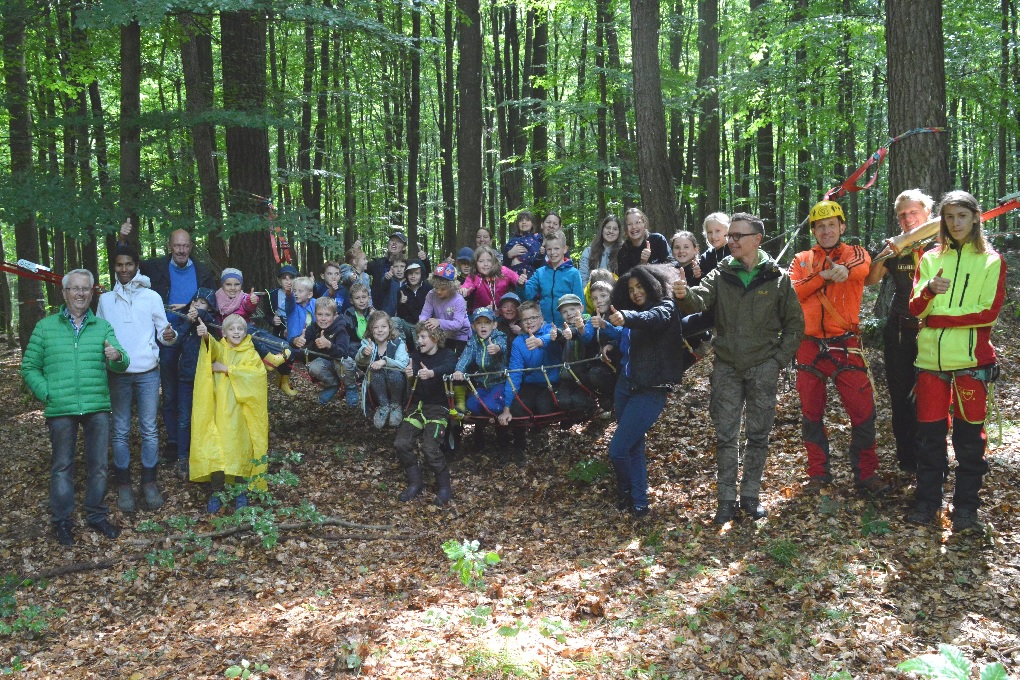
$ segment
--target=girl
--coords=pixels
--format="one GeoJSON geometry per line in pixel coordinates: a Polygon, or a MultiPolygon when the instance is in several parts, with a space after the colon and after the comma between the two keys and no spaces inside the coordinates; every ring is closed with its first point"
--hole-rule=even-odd
{"type": "Polygon", "coordinates": [[[617,272],[617,254],[621,245],[621,227],[619,219],[615,215],[611,214],[605,217],[600,225],[598,235],[591,245],[584,249],[578,263],[578,268],[583,284],[588,285],[590,271],[597,269],[606,269],[613,273],[617,272]]]}
{"type": "Polygon", "coordinates": [[[374,427],[381,430],[388,424],[392,427],[398,427],[403,417],[402,407],[405,384],[404,370],[407,366],[409,361],[407,349],[399,331],[387,313],[376,309],[368,319],[368,336],[363,339],[357,355],[357,363],[361,369],[367,372],[369,377],[367,382],[377,405],[373,420],[374,427]]]}
{"type": "Polygon", "coordinates": [[[671,262],[671,258],[669,245],[665,237],[649,230],[647,217],[639,208],[629,208],[625,214],[626,239],[617,255],[617,271],[621,276],[638,264],[659,264],[671,262]]]}
{"type": "Polygon", "coordinates": [[[609,448],[609,454],[616,476],[618,492],[617,509],[628,509],[636,519],[649,513],[647,490],[647,467],[645,455],[645,436],[663,410],[668,392],[682,379],[683,365],[676,347],[676,336],[670,330],[679,326],[679,317],[670,293],[676,270],[671,267],[657,267],[638,265],[620,279],[613,290],[611,312],[606,321],[622,330],[620,336],[621,368],[615,391],[615,403],[618,425],[609,448]]]}
{"type": "Polygon", "coordinates": [[[672,236],[670,243],[673,257],[676,261],[676,266],[683,269],[689,285],[697,285],[701,278],[701,271],[698,262],[699,250],[694,234],[688,231],[679,231],[672,236]]]}
{"type": "Polygon", "coordinates": [[[981,210],[975,197],[965,191],[951,191],[943,197],[940,208],[939,247],[924,254],[918,267],[909,306],[910,314],[921,319],[916,364],[918,371],[916,388],[918,431],[916,489],[913,508],[906,518],[911,524],[933,525],[942,506],[944,481],[949,471],[946,439],[952,417],[952,437],[957,464],[952,519],[953,532],[983,531],[978,515],[979,493],[988,466],[985,460],[986,437],[984,428],[989,384],[997,378],[996,354],[989,337],[1005,298],[1006,264],[987,242],[981,228],[981,210]]]}
{"type": "Polygon", "coordinates": [[[700,276],[704,277],[715,268],[726,257],[730,255],[727,239],[727,235],[730,222],[730,218],[726,213],[716,212],[705,217],[703,223],[703,230],[708,248],[699,258],[700,276]]]}
{"type": "MultiPolygon", "coordinates": [[[[352,305],[344,313],[348,326],[351,345],[361,342],[366,336],[368,328],[368,320],[372,311],[369,287],[359,282],[351,286],[351,299],[352,305]]],[[[346,404],[353,408],[359,405],[359,395],[356,388],[359,374],[354,358],[348,357],[342,361],[343,371],[342,376],[346,392],[346,404]]]]}
{"type": "MultiPolygon", "coordinates": [[[[239,483],[265,473],[268,445],[267,373],[248,333],[245,318],[232,313],[222,320],[222,340],[216,341],[211,338],[203,321],[199,316],[196,334],[202,339],[196,372],[192,422],[193,437],[203,444],[190,450],[190,480],[197,482],[210,481],[211,494],[207,506],[208,513],[216,513],[222,506],[221,491],[228,473],[239,483]]],[[[236,508],[244,507],[249,503],[244,492],[236,496],[236,508]]],[[[260,476],[253,487],[265,491],[265,482],[260,476]]]]}
{"type": "Polygon", "coordinates": [[[475,251],[471,265],[473,272],[460,288],[460,293],[466,298],[472,295],[471,312],[480,307],[494,308],[503,295],[518,286],[526,284],[527,273],[518,274],[511,269],[499,264],[498,255],[492,247],[482,246],[475,251]]]}
{"type": "Polygon", "coordinates": [[[465,299],[456,293],[460,285],[456,279],[457,272],[453,263],[442,263],[436,267],[428,280],[434,289],[427,294],[419,320],[432,330],[440,328],[446,333],[446,346],[457,354],[463,349],[470,334],[470,328],[465,299]]]}
{"type": "Polygon", "coordinates": [[[220,322],[231,314],[237,314],[248,322],[258,306],[259,298],[253,287],[250,293],[242,292],[243,280],[243,275],[240,270],[233,268],[228,268],[223,270],[221,277],[221,287],[215,294],[218,318],[220,322]]]}
{"type": "Polygon", "coordinates": [[[518,213],[515,232],[503,248],[503,262],[511,269],[519,274],[526,272],[530,274],[543,264],[544,257],[542,251],[543,239],[542,234],[534,232],[533,215],[528,211],[522,211],[518,213]]]}

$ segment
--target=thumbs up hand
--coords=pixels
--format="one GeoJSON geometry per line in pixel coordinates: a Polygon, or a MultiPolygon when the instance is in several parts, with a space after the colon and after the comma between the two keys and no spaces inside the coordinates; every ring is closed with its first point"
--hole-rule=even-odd
{"type": "Polygon", "coordinates": [[[122,241],[126,241],[130,235],[133,228],[130,218],[126,218],[124,222],[120,227],[119,233],[122,241]]]}
{"type": "Polygon", "coordinates": [[[427,380],[432,378],[435,376],[435,372],[432,370],[427,368],[423,361],[419,363],[421,367],[418,372],[419,379],[427,380]]]}
{"type": "Polygon", "coordinates": [[[943,272],[943,268],[940,268],[937,274],[929,281],[927,285],[930,291],[935,295],[944,294],[949,290],[952,280],[942,276],[943,272]]]}
{"type": "Polygon", "coordinates": [[[558,328],[553,324],[550,329],[550,340],[555,342],[557,339],[559,334],[558,332],[558,328]]]}
{"type": "Polygon", "coordinates": [[[573,336],[573,332],[569,324],[565,323],[562,333],[565,340],[571,340],[573,336]]]}
{"type": "Polygon", "coordinates": [[[196,335],[199,337],[206,337],[208,334],[208,330],[203,320],[198,316],[198,323],[196,327],[196,335]]]}
{"type": "Polygon", "coordinates": [[[650,259],[652,254],[651,249],[650,241],[646,240],[640,256],[640,260],[642,264],[647,264],[650,259]]]}
{"type": "Polygon", "coordinates": [[[498,354],[502,349],[496,344],[495,344],[490,336],[487,343],[486,348],[486,352],[491,356],[498,354]]]}
{"type": "Polygon", "coordinates": [[[594,328],[605,329],[607,325],[605,319],[601,315],[597,314],[591,317],[591,321],[594,328]]]}
{"type": "Polygon", "coordinates": [[[519,274],[517,286],[525,286],[528,280],[528,275],[526,270],[519,274]]]}
{"type": "Polygon", "coordinates": [[[625,320],[623,314],[617,310],[614,306],[610,306],[610,314],[607,318],[608,322],[613,325],[619,327],[623,326],[625,320]]]}
{"type": "Polygon", "coordinates": [[[258,304],[259,300],[259,295],[253,287],[250,291],[249,296],[253,304],[258,304]]]}
{"type": "Polygon", "coordinates": [[[414,374],[411,362],[410,361],[406,367],[405,366],[404,372],[406,377],[408,378],[412,378],[414,374]]]}
{"type": "Polygon", "coordinates": [[[400,297],[400,303],[402,304],[406,304],[408,300],[407,296],[405,292],[401,292],[400,297]]]}
{"type": "Polygon", "coordinates": [[[701,275],[701,270],[700,265],[697,259],[694,259],[691,264],[692,269],[692,273],[696,278],[700,279],[701,275]]]}
{"type": "Polygon", "coordinates": [[[165,342],[173,342],[176,336],[176,334],[173,329],[169,322],[166,327],[162,333],[162,337],[165,342]]]}
{"type": "Polygon", "coordinates": [[[111,345],[111,344],[108,340],[104,342],[104,355],[107,360],[112,361],[117,361],[121,359],[121,352],[111,345]]]}
{"type": "Polygon", "coordinates": [[[673,283],[673,295],[677,300],[681,300],[685,298],[687,294],[687,286],[686,277],[684,272],[681,268],[679,279],[673,283]]]}
{"type": "Polygon", "coordinates": [[[330,341],[324,337],[324,330],[320,330],[320,336],[315,340],[316,348],[323,350],[327,350],[333,345],[330,341]]]}
{"type": "Polygon", "coordinates": [[[534,333],[529,333],[525,341],[526,346],[529,350],[533,350],[544,346],[544,342],[540,338],[535,337],[534,333]]]}

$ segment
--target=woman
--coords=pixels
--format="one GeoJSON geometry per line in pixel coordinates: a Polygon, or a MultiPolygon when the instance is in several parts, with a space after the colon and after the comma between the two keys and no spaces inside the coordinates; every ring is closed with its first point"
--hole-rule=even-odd
{"type": "Polygon", "coordinates": [[[914,505],[906,520],[921,525],[934,524],[942,506],[943,484],[948,473],[947,442],[950,415],[953,423],[952,439],[957,463],[952,522],[953,532],[982,531],[978,518],[979,494],[987,464],[984,458],[986,443],[984,428],[988,384],[997,378],[996,356],[989,335],[1004,302],[1006,269],[1003,258],[989,246],[981,229],[981,209],[973,195],[963,191],[951,191],[944,196],[940,208],[939,247],[926,253],[919,263],[909,305],[910,314],[922,322],[918,338],[916,398],[918,427],[916,491],[914,505]]]}
{"type": "Polygon", "coordinates": [[[617,255],[617,270],[620,275],[626,274],[631,268],[640,264],[662,264],[671,262],[670,246],[666,238],[659,233],[649,232],[647,215],[637,208],[629,208],[625,214],[626,239],[617,255]]]}
{"type": "Polygon", "coordinates": [[[609,447],[609,454],[616,476],[618,493],[617,509],[628,509],[636,519],[649,513],[647,490],[647,465],[645,455],[645,434],[654,425],[665,405],[667,393],[682,379],[683,367],[681,355],[677,350],[680,320],[670,292],[676,272],[674,268],[639,265],[620,278],[614,289],[608,322],[622,329],[619,345],[622,358],[614,399],[618,425],[609,447]]]}
{"type": "Polygon", "coordinates": [[[618,218],[611,213],[605,217],[600,225],[598,235],[594,242],[584,249],[578,263],[578,268],[583,284],[588,285],[590,272],[595,269],[607,269],[613,273],[617,272],[617,256],[621,243],[621,226],[618,218]]]}

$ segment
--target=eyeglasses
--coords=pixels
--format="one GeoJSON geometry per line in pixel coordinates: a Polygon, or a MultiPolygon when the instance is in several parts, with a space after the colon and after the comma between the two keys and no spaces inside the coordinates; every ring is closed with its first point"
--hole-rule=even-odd
{"type": "Polygon", "coordinates": [[[89,287],[69,287],[62,290],[69,292],[76,295],[83,295],[91,292],[93,288],[89,287]]]}
{"type": "Polygon", "coordinates": [[[750,236],[758,235],[758,232],[752,232],[748,233],[727,233],[727,239],[736,242],[740,242],[741,239],[745,237],[750,236]]]}
{"type": "Polygon", "coordinates": [[[521,320],[524,323],[541,322],[544,318],[540,316],[530,316],[528,317],[522,317],[521,320]]]}

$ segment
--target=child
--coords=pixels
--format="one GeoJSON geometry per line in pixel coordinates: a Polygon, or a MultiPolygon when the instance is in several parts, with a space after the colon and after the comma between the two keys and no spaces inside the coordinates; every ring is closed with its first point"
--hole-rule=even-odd
{"type": "Polygon", "coordinates": [[[730,217],[726,213],[718,212],[707,215],[703,222],[703,231],[709,248],[699,258],[700,277],[705,277],[726,257],[730,255],[727,239],[727,235],[730,222],[730,217]]]}
{"type": "MultiPolygon", "coordinates": [[[[368,327],[368,319],[372,311],[369,287],[359,282],[351,285],[351,306],[346,310],[345,314],[351,346],[359,346],[366,335],[368,327]]],[[[353,408],[358,406],[359,400],[357,385],[359,374],[354,357],[349,356],[343,360],[343,373],[342,377],[346,392],[346,404],[353,408]]]]}
{"type": "Polygon", "coordinates": [[[385,311],[389,316],[396,316],[400,295],[400,289],[404,281],[407,264],[407,262],[402,256],[398,256],[390,263],[390,268],[385,276],[389,282],[389,286],[383,296],[381,311],[385,311]]]}
{"type": "Polygon", "coordinates": [[[324,385],[319,397],[319,403],[325,405],[333,399],[338,391],[343,360],[349,356],[350,348],[349,336],[345,317],[339,315],[336,301],[332,297],[324,296],[316,299],[315,316],[315,324],[307,326],[303,338],[304,354],[307,361],[309,349],[322,357],[317,355],[308,362],[307,369],[310,376],[324,385]]]}
{"type": "MultiPolygon", "coordinates": [[[[521,304],[519,311],[521,326],[526,335],[517,336],[512,342],[508,364],[509,375],[504,385],[504,407],[497,419],[500,425],[508,426],[513,418],[526,418],[532,415],[551,413],[555,406],[545,375],[554,386],[559,380],[559,369],[551,369],[544,373],[538,370],[520,370],[538,368],[548,363],[546,349],[551,341],[551,325],[545,323],[539,303],[529,301],[521,304]]],[[[525,462],[526,432],[523,428],[518,428],[512,433],[514,462],[520,467],[525,462]]]]}
{"type": "MultiPolygon", "coordinates": [[[[207,505],[208,513],[216,513],[222,506],[221,491],[228,473],[238,483],[266,472],[265,462],[253,463],[265,458],[268,450],[268,417],[266,372],[247,332],[247,324],[241,316],[234,314],[225,317],[222,326],[223,338],[218,341],[212,340],[205,325],[199,318],[196,334],[202,339],[196,372],[193,412],[193,432],[203,446],[190,452],[190,480],[197,482],[209,481],[212,492],[207,505]]],[[[248,505],[246,493],[236,496],[236,509],[248,505]]],[[[259,480],[255,487],[264,491],[266,482],[259,480]]]]}
{"type": "Polygon", "coordinates": [[[354,284],[361,283],[369,288],[371,280],[367,273],[368,261],[367,256],[361,248],[359,239],[354,246],[346,251],[345,256],[345,263],[341,268],[341,282],[349,291],[354,284]]]}
{"type": "Polygon", "coordinates": [[[515,293],[509,292],[500,297],[498,307],[499,313],[499,317],[497,321],[497,327],[508,339],[508,344],[516,336],[523,334],[523,330],[519,324],[519,308],[521,304],[521,298],[515,293]]]}
{"type": "Polygon", "coordinates": [[[314,286],[314,280],[309,277],[297,277],[292,284],[292,294],[287,299],[286,311],[287,321],[287,340],[293,344],[296,338],[303,336],[306,327],[313,323],[315,316],[315,302],[313,298],[314,286]]]}
{"type": "Polygon", "coordinates": [[[297,270],[293,265],[285,264],[279,268],[277,276],[278,288],[271,291],[267,299],[269,307],[269,315],[272,319],[273,333],[278,337],[285,339],[287,334],[286,313],[286,300],[292,291],[292,281],[299,275],[297,270]]]}
{"type": "MultiPolygon", "coordinates": [[[[496,316],[491,307],[480,307],[473,312],[471,319],[472,335],[456,364],[456,370],[452,376],[455,381],[465,381],[465,373],[481,373],[500,372],[504,370],[507,356],[507,336],[496,328],[496,316]]],[[[475,415],[496,414],[503,410],[504,380],[501,375],[486,375],[472,380],[476,386],[477,396],[473,394],[456,404],[458,410],[470,412],[475,415]]]]}
{"type": "Polygon", "coordinates": [[[479,307],[487,307],[494,308],[503,295],[518,286],[527,284],[527,273],[519,275],[511,269],[500,265],[497,252],[492,247],[482,246],[475,251],[471,265],[474,273],[468,276],[460,291],[465,298],[471,297],[472,301],[469,308],[472,312],[479,307]]]}
{"type": "Polygon", "coordinates": [[[566,249],[566,238],[562,231],[557,231],[545,238],[546,258],[546,265],[538,269],[532,277],[527,280],[524,297],[529,300],[537,300],[541,306],[544,317],[552,321],[554,325],[562,325],[563,320],[556,306],[558,299],[568,293],[576,295],[580,298],[583,294],[583,288],[579,274],[572,264],[564,260],[566,249]]]}
{"type": "Polygon", "coordinates": [[[543,257],[542,252],[543,238],[541,234],[534,231],[532,212],[522,211],[518,213],[515,232],[502,249],[504,264],[517,273],[532,273],[542,265],[543,257]]]}
{"type": "Polygon", "coordinates": [[[215,292],[217,315],[220,322],[232,313],[241,316],[247,323],[258,308],[259,298],[252,287],[251,293],[244,293],[242,289],[243,285],[243,275],[240,270],[233,268],[225,268],[221,275],[221,288],[215,292]]]}
{"type": "Polygon", "coordinates": [[[341,267],[337,262],[327,261],[322,268],[322,282],[316,282],[313,291],[313,298],[329,297],[335,301],[338,314],[343,313],[350,304],[348,289],[341,284],[341,267]]]}
{"type": "Polygon", "coordinates": [[[622,243],[622,231],[619,219],[613,214],[609,214],[601,222],[597,236],[590,245],[583,250],[577,262],[577,267],[583,283],[587,285],[590,280],[590,273],[597,269],[607,269],[615,272],[617,265],[617,253],[622,243]]]}
{"type": "Polygon", "coordinates": [[[463,349],[470,334],[470,328],[465,301],[457,292],[459,285],[456,279],[456,269],[452,263],[442,263],[436,267],[429,279],[433,289],[426,296],[425,302],[418,321],[424,323],[432,330],[442,328],[446,337],[446,346],[457,354],[463,349]]]}
{"type": "Polygon", "coordinates": [[[617,275],[607,269],[595,269],[590,272],[588,283],[585,286],[584,291],[585,311],[590,315],[596,314],[596,307],[590,293],[592,285],[597,282],[603,282],[608,284],[610,291],[614,285],[617,279],[617,275]]]}
{"type": "Polygon", "coordinates": [[[443,506],[453,498],[449,468],[441,449],[441,443],[446,430],[449,411],[442,377],[455,369],[455,357],[449,349],[444,348],[445,332],[440,328],[421,322],[416,327],[418,349],[413,352],[404,373],[411,382],[411,395],[409,411],[397,431],[395,446],[400,464],[405,471],[408,487],[399,494],[399,501],[407,502],[419,495],[423,488],[422,474],[414,448],[415,440],[421,435],[425,463],[435,472],[437,483],[435,504],[443,506]]]}
{"type": "Polygon", "coordinates": [[[679,269],[683,269],[689,285],[697,285],[701,279],[701,270],[698,262],[699,250],[694,234],[688,231],[679,231],[671,237],[670,242],[672,255],[676,262],[675,266],[679,269]]]}
{"type": "Polygon", "coordinates": [[[423,269],[421,263],[417,261],[411,261],[405,269],[405,280],[400,286],[398,299],[397,314],[394,321],[403,335],[406,345],[411,346],[414,342],[414,328],[418,321],[428,292],[432,290],[431,285],[423,281],[423,269]]]}
{"type": "Polygon", "coordinates": [[[398,427],[403,417],[402,407],[406,383],[404,371],[408,364],[408,353],[405,343],[389,315],[380,309],[372,312],[368,320],[368,334],[362,341],[356,359],[358,366],[369,375],[368,386],[377,405],[373,420],[374,427],[381,430],[388,424],[392,427],[398,427]]]}
{"type": "Polygon", "coordinates": [[[473,264],[475,253],[470,247],[463,247],[458,252],[456,263],[458,272],[457,279],[462,286],[473,271],[473,264]]]}
{"type": "MultiPolygon", "coordinates": [[[[590,317],[584,314],[584,308],[580,298],[573,294],[567,294],[562,296],[558,302],[558,309],[564,320],[563,330],[552,328],[550,333],[552,341],[562,346],[561,356],[563,363],[577,362],[594,356],[595,352],[589,350],[589,344],[584,338],[586,326],[590,317]]],[[[576,413],[582,419],[588,419],[593,415],[596,404],[591,394],[591,385],[588,375],[590,364],[576,364],[560,373],[561,380],[555,393],[558,406],[561,410],[576,413]]]]}
{"type": "Polygon", "coordinates": [[[605,319],[610,313],[613,286],[604,281],[598,281],[591,284],[591,294],[595,307],[595,314],[585,323],[584,341],[603,355],[603,362],[592,364],[588,371],[588,377],[591,387],[596,394],[605,417],[612,416],[614,392],[617,376],[617,367],[611,363],[612,357],[616,356],[620,334],[620,329],[606,323],[605,319]]]}

